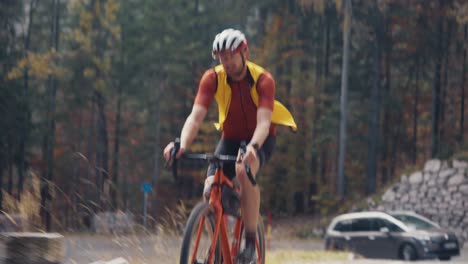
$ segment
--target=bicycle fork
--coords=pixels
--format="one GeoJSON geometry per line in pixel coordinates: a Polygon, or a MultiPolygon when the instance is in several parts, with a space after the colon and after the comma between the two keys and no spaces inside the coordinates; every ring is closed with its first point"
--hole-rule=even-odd
{"type": "Polygon", "coordinates": [[[241,238],[240,236],[242,227],[242,222],[239,220],[237,220],[234,228],[231,247],[230,248],[228,236],[229,238],[228,226],[223,216],[222,211],[217,211],[216,224],[214,234],[214,239],[212,244],[208,263],[212,263],[213,256],[217,245],[219,240],[219,242],[223,259],[223,264],[235,264],[237,259],[238,251],[240,246],[241,238]]]}
{"type": "Polygon", "coordinates": [[[232,259],[232,263],[235,264],[236,262],[237,254],[238,256],[239,252],[241,240],[242,220],[241,222],[238,218],[236,221],[236,222],[233,233],[232,250],[231,254],[232,259]]]}
{"type": "MultiPolygon", "coordinates": [[[[220,199],[215,197],[222,195],[220,189],[221,189],[220,185],[216,185],[218,186],[213,186],[212,195],[211,194],[210,204],[213,208],[215,213],[215,222],[213,236],[212,245],[211,243],[208,259],[208,264],[213,264],[213,257],[215,254],[218,243],[219,242],[220,247],[223,258],[223,264],[234,264],[235,262],[228,256],[231,256],[231,251],[229,247],[228,234],[227,226],[223,218],[223,211],[220,199]]],[[[201,221],[198,231],[198,238],[203,230],[203,221],[201,221]]],[[[192,255],[192,259],[196,258],[192,255]]]]}
{"type": "MultiPolygon", "coordinates": [[[[213,238],[208,259],[208,264],[213,264],[213,257],[215,254],[218,243],[220,247],[223,259],[223,264],[235,264],[239,246],[240,246],[240,237],[242,226],[242,222],[237,219],[235,226],[232,239],[232,246],[230,249],[229,241],[228,237],[229,237],[228,227],[223,215],[222,205],[218,201],[217,199],[213,199],[210,205],[213,206],[216,216],[215,227],[214,229],[213,238]]],[[[216,190],[216,192],[220,190],[216,190]]]]}

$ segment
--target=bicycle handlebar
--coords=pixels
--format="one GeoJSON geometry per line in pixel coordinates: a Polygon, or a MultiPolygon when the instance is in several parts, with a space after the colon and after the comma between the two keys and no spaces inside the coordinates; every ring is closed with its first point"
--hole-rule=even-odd
{"type": "MultiPolygon", "coordinates": [[[[237,162],[237,157],[232,155],[227,155],[211,153],[184,153],[181,158],[196,160],[204,160],[210,163],[219,161],[222,162],[232,163],[237,162]]],[[[180,148],[180,139],[176,138],[174,142],[174,146],[171,152],[171,156],[170,160],[172,160],[172,170],[174,178],[177,179],[177,160],[176,155],[180,148]]],[[[245,167],[247,175],[251,183],[255,186],[257,183],[251,171],[250,167],[246,163],[245,167]]],[[[243,140],[240,147],[241,155],[244,156],[246,151],[246,144],[243,140]]]]}
{"type": "Polygon", "coordinates": [[[233,163],[237,161],[237,157],[232,155],[227,155],[208,153],[184,153],[183,158],[195,160],[202,160],[210,162],[214,162],[218,161],[230,163],[233,163]]]}

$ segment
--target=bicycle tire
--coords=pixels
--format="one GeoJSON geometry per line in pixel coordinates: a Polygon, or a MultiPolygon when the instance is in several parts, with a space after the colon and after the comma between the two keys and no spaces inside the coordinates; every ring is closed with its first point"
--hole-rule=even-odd
{"type": "MultiPolygon", "coordinates": [[[[203,264],[207,262],[212,241],[213,241],[214,223],[214,217],[210,210],[207,202],[201,202],[195,206],[190,215],[184,232],[180,256],[180,264],[203,264]],[[204,221],[204,227],[199,240],[199,246],[197,249],[195,262],[190,262],[190,259],[193,253],[193,247],[197,240],[197,236],[198,228],[202,220],[204,221]]],[[[218,244],[217,244],[213,258],[215,264],[221,263],[221,251],[218,244]]]]}
{"type": "MultiPolygon", "coordinates": [[[[265,241],[264,226],[262,217],[260,216],[257,223],[257,238],[260,252],[261,256],[261,262],[256,264],[265,264],[265,258],[266,254],[265,247],[266,244],[265,241]]],[[[244,226],[242,226],[241,231],[241,241],[245,241],[244,232],[244,226]]],[[[237,252],[240,252],[240,248],[244,247],[239,244],[239,249],[238,247],[237,252]]],[[[257,257],[258,255],[258,250],[257,252],[257,257]]]]}
{"type": "Polygon", "coordinates": [[[266,246],[264,229],[264,225],[262,217],[260,216],[258,221],[257,228],[257,238],[259,241],[259,246],[261,251],[262,257],[262,263],[260,264],[264,264],[265,263],[266,249],[265,251],[266,246]]]}

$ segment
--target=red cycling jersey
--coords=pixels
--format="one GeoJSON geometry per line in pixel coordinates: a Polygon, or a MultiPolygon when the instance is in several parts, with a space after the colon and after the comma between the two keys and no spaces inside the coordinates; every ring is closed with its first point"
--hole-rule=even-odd
{"type": "MultiPolygon", "coordinates": [[[[248,71],[246,77],[240,81],[233,81],[228,78],[228,82],[231,88],[231,100],[227,117],[223,125],[223,129],[222,138],[232,140],[250,140],[256,127],[257,108],[252,99],[250,93],[250,89],[253,83],[253,79],[248,71]]],[[[194,104],[201,105],[208,109],[212,102],[217,88],[216,73],[213,69],[209,69],[204,74],[201,79],[194,104]]],[[[273,111],[275,91],[275,83],[273,78],[270,73],[264,71],[259,78],[257,84],[257,92],[259,96],[259,102],[258,107],[265,107],[273,111]]],[[[269,132],[269,136],[274,136],[276,132],[275,126],[272,122],[269,132]]]]}

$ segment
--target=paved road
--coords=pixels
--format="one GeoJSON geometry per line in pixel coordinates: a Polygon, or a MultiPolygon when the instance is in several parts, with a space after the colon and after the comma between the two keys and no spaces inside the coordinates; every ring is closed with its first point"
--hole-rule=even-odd
{"type": "MultiPolygon", "coordinates": [[[[131,263],[149,263],[168,264],[175,263],[178,255],[181,242],[181,238],[177,236],[155,235],[136,235],[114,236],[104,236],[88,235],[90,236],[65,235],[66,244],[66,249],[65,253],[66,257],[65,264],[88,264],[95,261],[102,260],[110,260],[119,257],[124,257],[131,263]]],[[[287,249],[312,250],[323,250],[323,243],[318,241],[293,240],[292,239],[270,241],[270,250],[283,250],[287,249]]],[[[398,261],[370,260],[349,260],[338,262],[325,262],[328,264],[339,264],[343,263],[364,264],[382,264],[390,263],[395,264],[404,262],[398,261]]],[[[465,246],[460,257],[455,257],[451,261],[443,263],[457,264],[468,263],[468,246],[465,246]]],[[[418,261],[417,264],[421,264],[425,263],[432,264],[439,261],[418,261]]],[[[284,264],[307,264],[303,263],[292,262],[284,264]]]]}
{"type": "MultiPolygon", "coordinates": [[[[301,250],[323,250],[324,246],[322,241],[291,240],[285,241],[278,240],[280,241],[272,241],[270,245],[270,250],[298,249],[301,250]]],[[[424,263],[432,264],[436,263],[459,264],[468,264],[468,246],[465,242],[465,246],[462,251],[460,256],[452,258],[452,260],[450,261],[428,260],[411,262],[417,264],[426,264],[424,263]]],[[[336,262],[325,262],[323,263],[330,264],[350,263],[357,264],[390,264],[407,263],[402,261],[379,260],[359,259],[349,259],[351,260],[336,262]]],[[[293,263],[296,264],[306,264],[304,263],[293,263]]],[[[283,263],[286,264],[294,264],[292,263],[283,263]]],[[[313,264],[317,264],[321,262],[317,262],[313,264]]]]}

